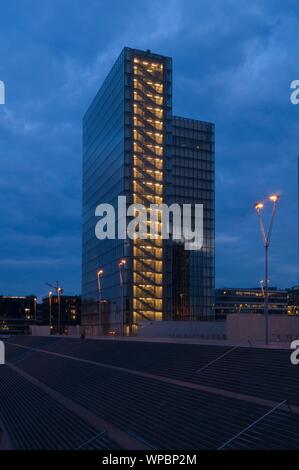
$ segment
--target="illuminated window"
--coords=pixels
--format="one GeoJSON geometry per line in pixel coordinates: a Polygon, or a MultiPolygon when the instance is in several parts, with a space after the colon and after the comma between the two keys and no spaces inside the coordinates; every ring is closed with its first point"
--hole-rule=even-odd
{"type": "MultiPolygon", "coordinates": [[[[163,203],[163,158],[164,154],[163,141],[163,64],[154,62],[150,63],[134,57],[134,102],[133,106],[134,136],[134,161],[133,176],[134,202],[141,202],[146,205],[153,203],[159,204],[163,203]]],[[[161,235],[161,222],[157,222],[159,237],[154,240],[133,240],[133,323],[146,319],[153,320],[162,320],[163,296],[163,243],[161,235]]],[[[148,220],[148,226],[152,223],[148,220]]]]}

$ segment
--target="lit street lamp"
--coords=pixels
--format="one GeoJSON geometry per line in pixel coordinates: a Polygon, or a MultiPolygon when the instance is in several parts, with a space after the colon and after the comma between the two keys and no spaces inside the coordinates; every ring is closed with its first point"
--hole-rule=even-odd
{"type": "Polygon", "coordinates": [[[61,334],[61,298],[62,288],[60,287],[57,288],[58,304],[58,334],[61,334]]]}
{"type": "Polygon", "coordinates": [[[120,278],[120,284],[122,291],[122,295],[121,304],[122,302],[121,309],[122,314],[121,325],[121,336],[124,336],[124,332],[125,310],[124,291],[125,279],[125,269],[126,261],[127,260],[123,259],[118,263],[119,268],[120,278]]]}
{"type": "Polygon", "coordinates": [[[34,297],[34,322],[36,328],[37,318],[37,299],[38,298],[34,297]]]}
{"type": "Polygon", "coordinates": [[[269,286],[269,249],[272,230],[273,226],[274,218],[277,207],[279,196],[277,195],[270,195],[269,199],[273,204],[272,212],[270,222],[268,233],[266,233],[265,227],[262,219],[261,212],[264,207],[264,204],[260,202],[255,204],[254,207],[257,213],[262,236],[262,239],[265,250],[265,277],[264,300],[264,304],[265,338],[265,342],[267,346],[269,342],[269,314],[268,310],[269,286]]]}
{"type": "Polygon", "coordinates": [[[99,296],[99,307],[98,312],[99,316],[98,320],[99,324],[99,334],[100,332],[100,327],[102,318],[102,282],[103,270],[101,269],[97,271],[98,286],[99,296]]]}
{"type": "Polygon", "coordinates": [[[53,292],[51,291],[50,290],[48,294],[49,298],[49,319],[50,333],[51,335],[51,331],[52,315],[52,298],[53,292]]]}
{"type": "Polygon", "coordinates": [[[262,293],[263,298],[264,296],[264,289],[263,285],[264,281],[262,280],[260,280],[260,285],[262,293]]]}
{"type": "Polygon", "coordinates": [[[57,326],[58,330],[58,334],[61,334],[61,295],[63,292],[63,290],[59,285],[57,280],[56,285],[57,286],[47,283],[46,284],[51,287],[55,290],[57,294],[58,310],[58,324],[57,326]]]}

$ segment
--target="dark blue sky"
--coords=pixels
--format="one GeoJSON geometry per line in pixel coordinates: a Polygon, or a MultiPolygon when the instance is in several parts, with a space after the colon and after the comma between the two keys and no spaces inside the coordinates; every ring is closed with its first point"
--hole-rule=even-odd
{"type": "Polygon", "coordinates": [[[81,260],[81,123],[83,113],[124,45],[173,56],[174,74],[174,113],[181,115],[216,122],[216,282],[218,286],[255,286],[263,276],[263,252],[253,202],[274,191],[280,191],[281,197],[272,239],[270,284],[283,287],[297,284],[297,170],[296,157],[299,153],[299,107],[290,104],[290,81],[299,78],[298,55],[299,33],[299,4],[297,0],[234,0],[163,0],[155,1],[108,0],[2,0],[0,4],[1,31],[0,52],[0,79],[6,83],[6,106],[0,106],[0,188],[1,192],[0,271],[0,293],[44,295],[47,291],[44,282],[59,279],[68,294],[80,292],[81,260]]]}

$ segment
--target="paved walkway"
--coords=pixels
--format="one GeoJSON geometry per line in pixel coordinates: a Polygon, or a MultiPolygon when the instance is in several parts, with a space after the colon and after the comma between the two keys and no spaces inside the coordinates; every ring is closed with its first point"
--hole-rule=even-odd
{"type": "MultiPolygon", "coordinates": [[[[136,342],[170,343],[179,344],[187,344],[202,345],[215,346],[236,347],[234,346],[243,347],[250,347],[266,349],[290,349],[290,342],[272,342],[267,345],[261,341],[251,341],[253,342],[245,341],[235,341],[212,339],[206,339],[183,337],[174,337],[176,338],[168,337],[134,337],[109,336],[96,336],[86,337],[85,340],[125,341],[136,342]]],[[[64,336],[52,335],[47,337],[56,339],[62,337],[66,339],[68,338],[79,339],[79,336],[72,335],[64,336]]]]}
{"type": "Polygon", "coordinates": [[[113,441],[118,444],[121,448],[129,450],[143,450],[148,448],[142,441],[138,441],[137,439],[126,433],[109,422],[94,414],[85,408],[79,405],[53,389],[49,387],[35,378],[7,361],[6,365],[44,392],[50,396],[74,414],[91,426],[97,430],[99,434],[103,432],[113,441]]]}
{"type": "MultiPolygon", "coordinates": [[[[278,402],[253,396],[231,391],[194,383],[149,373],[112,365],[67,355],[37,348],[16,344],[18,343],[10,343],[8,344],[21,348],[68,359],[92,365],[98,367],[107,368],[145,378],[157,380],[161,382],[182,387],[207,393],[225,397],[247,402],[252,403],[270,408],[272,408],[279,404],[278,402]]],[[[292,406],[292,412],[298,414],[299,414],[299,406],[292,406]]],[[[284,405],[281,409],[289,410],[288,406],[284,405]]]]}
{"type": "Polygon", "coordinates": [[[0,417],[0,451],[3,450],[13,450],[14,448],[13,444],[7,431],[0,417]]]}

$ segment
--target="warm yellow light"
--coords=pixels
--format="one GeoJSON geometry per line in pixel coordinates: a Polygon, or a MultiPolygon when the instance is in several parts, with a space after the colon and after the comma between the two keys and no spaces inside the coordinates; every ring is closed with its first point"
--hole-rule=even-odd
{"type": "Polygon", "coordinates": [[[279,198],[279,196],[275,194],[270,196],[269,195],[269,199],[273,202],[277,202],[279,198]]]}
{"type": "MultiPolygon", "coordinates": [[[[134,98],[138,104],[134,104],[134,151],[139,154],[134,156],[134,190],[133,201],[137,202],[140,198],[150,202],[159,204],[163,202],[162,192],[163,164],[163,120],[163,95],[163,84],[159,83],[153,74],[154,70],[164,70],[161,64],[149,63],[140,59],[138,66],[133,68],[135,73],[134,82],[134,98]],[[149,128],[145,127],[144,131],[153,143],[143,141],[143,148],[139,145],[143,140],[140,134],[140,125],[139,116],[143,116],[144,121],[153,127],[149,128]],[[138,77],[143,75],[142,66],[146,65],[145,70],[152,74],[152,79],[143,76],[143,80],[152,90],[143,89],[143,85],[138,77]],[[157,104],[153,106],[143,103],[140,99],[140,89],[157,104]],[[147,109],[155,114],[154,118],[143,114],[147,109]],[[147,154],[147,150],[155,153],[156,159],[147,154]],[[147,168],[147,162],[151,163],[151,167],[147,168]],[[145,176],[151,176],[150,182],[145,176]],[[154,188],[156,194],[151,194],[154,188]],[[146,178],[140,179],[141,174],[146,178]],[[150,189],[149,193],[146,188],[150,189]]],[[[133,269],[143,274],[146,283],[142,284],[138,283],[139,276],[134,274],[133,281],[133,322],[140,317],[140,312],[152,319],[161,319],[162,297],[162,272],[163,267],[162,258],[162,239],[161,237],[152,244],[146,246],[145,241],[134,240],[133,261],[133,269]],[[142,295],[150,306],[140,305],[138,300],[142,295]],[[142,289],[146,287],[151,291],[150,296],[145,298],[142,289]],[[159,264],[152,262],[152,250],[159,259],[159,264]],[[148,266],[140,266],[137,260],[143,258],[148,266]],[[160,285],[157,290],[153,281],[160,285]],[[157,295],[160,299],[157,304],[157,295]],[[134,308],[138,309],[137,313],[134,308]]],[[[160,233],[162,224],[159,220],[154,220],[155,225],[160,233]]],[[[124,267],[124,260],[119,260],[118,264],[120,269],[124,267]]],[[[147,208],[147,213],[152,214],[151,208],[147,208]]],[[[151,226],[151,222],[147,220],[147,225],[151,226]]],[[[159,210],[154,212],[160,214],[159,210]]]]}
{"type": "Polygon", "coordinates": [[[256,203],[254,207],[255,207],[256,210],[259,210],[263,208],[264,206],[264,204],[262,203],[256,203]]]}

